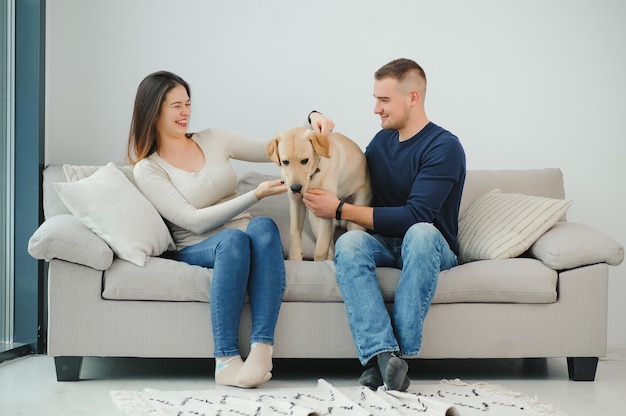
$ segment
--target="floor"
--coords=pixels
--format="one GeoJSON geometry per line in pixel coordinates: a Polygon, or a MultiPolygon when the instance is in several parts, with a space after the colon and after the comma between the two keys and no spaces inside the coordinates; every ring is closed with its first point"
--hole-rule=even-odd
{"type": "MultiPolygon", "coordinates": [[[[58,415],[123,416],[110,399],[109,390],[140,390],[147,388],[166,390],[200,390],[213,388],[212,374],[213,360],[196,360],[105,358],[85,358],[79,382],[56,382],[53,359],[43,354],[13,359],[0,364],[0,414],[4,416],[31,415],[54,416],[58,415]]],[[[530,397],[536,397],[540,402],[554,406],[569,416],[586,416],[625,415],[626,411],[619,401],[626,393],[626,349],[616,349],[600,360],[595,382],[573,382],[568,380],[566,359],[505,360],[410,360],[410,377],[414,385],[436,383],[440,380],[459,378],[468,383],[485,382],[498,385],[530,397]]],[[[318,377],[338,386],[353,386],[360,371],[358,364],[350,360],[275,360],[274,378],[264,385],[268,387],[315,387],[318,377]]]]}

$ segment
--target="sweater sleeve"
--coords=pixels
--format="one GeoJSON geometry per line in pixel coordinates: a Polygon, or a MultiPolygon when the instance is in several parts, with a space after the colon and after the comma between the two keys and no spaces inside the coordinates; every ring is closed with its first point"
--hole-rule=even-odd
{"type": "Polygon", "coordinates": [[[226,198],[220,202],[204,208],[198,208],[194,206],[185,199],[171,181],[167,172],[153,163],[148,159],[143,159],[134,166],[133,174],[137,185],[140,190],[155,207],[164,219],[175,225],[197,234],[203,233],[223,225],[255,204],[258,200],[253,191],[228,199],[226,198]]]}
{"type": "Polygon", "coordinates": [[[225,129],[213,129],[212,134],[225,140],[229,153],[229,158],[251,162],[271,162],[271,160],[265,151],[269,140],[261,139],[225,129]]]}

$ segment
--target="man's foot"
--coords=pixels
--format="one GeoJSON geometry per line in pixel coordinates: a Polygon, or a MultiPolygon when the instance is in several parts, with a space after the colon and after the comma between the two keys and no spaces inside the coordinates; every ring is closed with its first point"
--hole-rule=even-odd
{"type": "Polygon", "coordinates": [[[365,370],[361,375],[359,379],[360,384],[369,388],[372,390],[377,390],[377,388],[383,385],[383,379],[379,370],[378,365],[375,364],[365,370]]]}
{"type": "Polygon", "coordinates": [[[388,390],[406,391],[410,384],[410,380],[408,377],[408,363],[402,359],[389,352],[378,354],[377,358],[378,366],[384,384],[388,390]]]}

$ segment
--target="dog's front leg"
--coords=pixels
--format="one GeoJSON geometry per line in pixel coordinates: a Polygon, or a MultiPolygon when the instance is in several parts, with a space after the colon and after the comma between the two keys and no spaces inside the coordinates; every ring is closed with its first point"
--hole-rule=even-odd
{"type": "Polygon", "coordinates": [[[318,232],[314,255],[314,261],[325,260],[332,260],[333,253],[330,249],[332,242],[334,231],[335,219],[326,219],[318,218],[318,232]]]}
{"type": "Polygon", "coordinates": [[[289,260],[302,260],[303,255],[302,238],[302,234],[306,212],[306,207],[300,197],[291,196],[289,197],[290,207],[290,237],[289,260]]]}

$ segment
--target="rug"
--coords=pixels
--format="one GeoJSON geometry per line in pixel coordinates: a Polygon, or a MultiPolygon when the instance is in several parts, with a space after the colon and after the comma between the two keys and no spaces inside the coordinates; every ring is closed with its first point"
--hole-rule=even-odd
{"type": "Polygon", "coordinates": [[[458,380],[442,380],[439,384],[421,385],[412,385],[408,392],[391,391],[379,388],[376,392],[364,387],[344,387],[338,388],[320,378],[316,388],[283,388],[279,389],[263,388],[247,390],[232,388],[196,391],[163,391],[146,389],[142,391],[111,391],[111,396],[117,407],[129,416],[189,416],[193,415],[246,416],[320,416],[325,415],[348,416],[467,416],[487,415],[502,416],[536,416],[540,415],[565,416],[562,412],[538,401],[507,390],[497,386],[484,383],[468,384],[458,380]]]}

